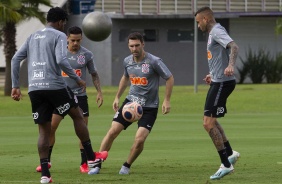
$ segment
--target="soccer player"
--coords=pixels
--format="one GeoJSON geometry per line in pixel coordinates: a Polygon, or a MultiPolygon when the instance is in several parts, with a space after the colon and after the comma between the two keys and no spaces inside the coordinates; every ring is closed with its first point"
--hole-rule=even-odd
{"type": "Polygon", "coordinates": [[[199,29],[204,32],[208,32],[209,34],[207,45],[207,53],[209,69],[209,74],[203,79],[210,87],[207,94],[204,112],[204,121],[203,126],[211,138],[217,150],[221,160],[221,164],[219,170],[214,175],[210,176],[210,179],[219,179],[230,173],[234,170],[233,166],[239,157],[241,155],[232,149],[222,127],[216,119],[224,116],[227,111],[226,104],[228,96],[230,95],[235,88],[236,83],[234,73],[234,68],[239,49],[237,45],[220,24],[216,22],[212,10],[208,7],[202,7],[195,14],[195,18],[199,29]]]}
{"type": "MultiPolygon", "coordinates": [[[[81,28],[75,26],[69,28],[67,34],[68,47],[67,58],[71,66],[79,77],[85,81],[86,81],[86,74],[87,70],[91,74],[93,83],[97,91],[96,103],[97,103],[99,108],[103,103],[103,97],[100,85],[100,81],[98,73],[94,63],[93,57],[93,53],[85,48],[86,47],[81,46],[82,36],[82,32],[81,28]]],[[[79,107],[82,109],[84,118],[86,125],[88,125],[89,110],[88,103],[88,97],[85,90],[81,87],[72,79],[64,72],[62,70],[62,75],[68,86],[76,96],[78,101],[79,107]]],[[[51,156],[53,147],[55,143],[55,133],[59,125],[63,118],[62,116],[58,115],[56,111],[54,111],[51,124],[51,132],[49,152],[48,160],[50,169],[51,165],[51,156]]],[[[80,172],[84,173],[88,173],[89,171],[87,163],[87,159],[85,151],[80,141],[79,145],[81,156],[80,172]]],[[[98,153],[95,153],[97,157],[103,156],[103,159],[106,159],[107,155],[107,152],[98,153]]],[[[41,166],[39,165],[36,169],[37,172],[41,172],[41,166]]]]}
{"type": "MultiPolygon", "coordinates": [[[[128,45],[131,55],[125,58],[123,63],[124,69],[124,73],[121,78],[116,96],[113,103],[113,108],[116,113],[113,118],[112,124],[106,135],[102,141],[100,148],[100,151],[109,151],[116,137],[120,134],[122,130],[125,130],[132,124],[124,119],[122,115],[122,108],[126,103],[134,101],[139,103],[143,108],[143,115],[138,122],[138,128],[136,133],[134,142],[132,146],[128,157],[120,169],[119,174],[129,174],[130,168],[133,163],[142,152],[147,137],[152,129],[158,114],[159,98],[158,94],[159,90],[159,83],[160,77],[166,80],[166,87],[164,100],[162,106],[162,113],[166,114],[170,112],[170,99],[174,82],[173,76],[169,70],[160,58],[149,53],[144,50],[145,43],[141,34],[135,31],[128,36],[128,45]],[[131,82],[129,93],[119,108],[119,101],[129,82],[131,82]]],[[[94,174],[98,174],[101,168],[101,164],[89,172],[94,174]]]]}
{"type": "Polygon", "coordinates": [[[72,118],[76,133],[81,141],[87,155],[88,165],[90,169],[93,169],[95,165],[101,163],[103,159],[96,159],[92,147],[88,130],[83,118],[82,112],[78,106],[76,97],[73,93],[67,86],[61,74],[61,69],[71,78],[76,81],[79,86],[85,89],[86,83],[78,76],[74,72],[69,63],[67,57],[67,36],[62,32],[67,20],[67,13],[62,9],[58,7],[49,9],[47,16],[47,26],[43,29],[36,32],[30,35],[25,42],[13,57],[11,62],[12,72],[12,86],[11,97],[18,102],[22,96],[19,85],[19,76],[20,62],[25,59],[27,59],[28,71],[28,92],[32,107],[32,113],[35,124],[37,124],[39,128],[38,151],[40,159],[40,163],[42,170],[40,183],[51,183],[52,181],[51,175],[48,166],[48,162],[49,144],[51,128],[51,120],[54,109],[60,116],[64,117],[67,113],[72,118]]]}

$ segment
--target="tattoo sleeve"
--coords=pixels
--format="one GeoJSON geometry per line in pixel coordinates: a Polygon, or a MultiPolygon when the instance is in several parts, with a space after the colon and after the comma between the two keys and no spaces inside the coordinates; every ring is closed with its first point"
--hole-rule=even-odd
{"type": "Polygon", "coordinates": [[[239,48],[237,44],[233,41],[231,42],[227,45],[227,48],[230,48],[231,51],[229,57],[229,65],[234,66],[235,66],[235,64],[238,54],[239,48]]]}
{"type": "Polygon", "coordinates": [[[218,151],[223,150],[225,148],[224,145],[220,131],[215,127],[215,128],[210,129],[209,134],[217,150],[218,151]]]}
{"type": "Polygon", "coordinates": [[[95,87],[97,91],[97,92],[101,92],[100,81],[99,76],[97,72],[96,72],[92,74],[92,80],[95,87]]]}
{"type": "Polygon", "coordinates": [[[223,141],[224,142],[228,141],[227,140],[227,138],[224,131],[222,127],[219,123],[217,120],[215,124],[221,134],[223,141]]]}

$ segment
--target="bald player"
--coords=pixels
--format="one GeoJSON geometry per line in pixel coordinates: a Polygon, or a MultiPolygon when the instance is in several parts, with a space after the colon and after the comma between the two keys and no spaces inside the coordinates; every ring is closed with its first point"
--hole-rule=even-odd
{"type": "Polygon", "coordinates": [[[221,163],[220,167],[216,173],[209,178],[213,180],[221,178],[235,170],[233,166],[241,155],[232,149],[222,127],[219,123],[217,119],[224,116],[227,112],[226,103],[229,96],[235,88],[236,84],[234,73],[234,69],[239,47],[228,34],[224,27],[216,22],[212,10],[208,7],[202,7],[195,13],[195,17],[198,27],[201,31],[209,33],[207,45],[207,53],[209,69],[209,74],[203,79],[210,87],[206,99],[204,110],[204,121],[203,125],[213,142],[217,150],[220,157],[221,163]]]}

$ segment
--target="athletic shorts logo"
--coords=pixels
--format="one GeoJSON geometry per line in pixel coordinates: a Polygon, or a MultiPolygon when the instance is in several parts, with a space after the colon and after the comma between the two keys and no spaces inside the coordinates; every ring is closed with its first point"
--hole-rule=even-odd
{"type": "Polygon", "coordinates": [[[57,109],[59,113],[59,114],[63,114],[65,112],[69,109],[70,109],[70,105],[71,104],[67,103],[62,106],[57,107],[57,109]]]}
{"type": "Polygon", "coordinates": [[[114,116],[114,118],[117,118],[119,114],[119,112],[117,111],[114,116]]]}
{"type": "Polygon", "coordinates": [[[39,115],[37,111],[36,113],[32,113],[33,119],[38,119],[39,115]]]}
{"type": "Polygon", "coordinates": [[[224,107],[218,107],[217,110],[217,115],[221,114],[219,113],[223,114],[224,112],[224,107]]]}

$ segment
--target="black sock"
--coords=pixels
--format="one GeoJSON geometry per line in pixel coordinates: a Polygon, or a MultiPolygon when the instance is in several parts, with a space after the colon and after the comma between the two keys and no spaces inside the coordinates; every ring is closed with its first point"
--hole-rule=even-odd
{"type": "Polygon", "coordinates": [[[102,164],[103,163],[100,163],[93,168],[98,167],[99,167],[101,170],[102,164]]]}
{"type": "Polygon", "coordinates": [[[87,163],[87,159],[86,154],[84,149],[80,149],[81,157],[81,165],[85,163],[87,163]]]}
{"type": "Polygon", "coordinates": [[[228,156],[231,156],[233,153],[231,146],[229,142],[229,141],[225,142],[224,141],[224,145],[228,156]]]}
{"type": "Polygon", "coordinates": [[[49,149],[48,161],[51,162],[51,157],[53,146],[50,146],[49,149]]]}
{"type": "Polygon", "coordinates": [[[82,143],[82,144],[84,148],[87,158],[87,160],[93,160],[94,162],[95,158],[95,155],[92,148],[91,141],[89,140],[82,143]]]}
{"type": "Polygon", "coordinates": [[[131,164],[129,164],[126,162],[122,165],[128,168],[130,168],[131,164]]]}
{"type": "Polygon", "coordinates": [[[228,157],[225,149],[218,151],[218,153],[220,157],[222,163],[225,167],[229,168],[231,165],[228,159],[228,157]]]}
{"type": "Polygon", "coordinates": [[[49,171],[48,164],[48,158],[43,158],[45,159],[40,159],[41,169],[42,169],[41,174],[43,176],[51,177],[49,176],[51,176],[49,171]]]}

